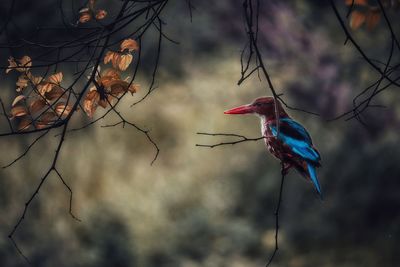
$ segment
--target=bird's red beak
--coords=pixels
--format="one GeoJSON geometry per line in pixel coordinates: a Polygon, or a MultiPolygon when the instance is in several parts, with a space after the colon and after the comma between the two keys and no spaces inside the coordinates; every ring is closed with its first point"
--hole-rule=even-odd
{"type": "Polygon", "coordinates": [[[237,107],[236,107],[226,111],[224,111],[224,114],[243,114],[252,113],[253,111],[253,109],[251,105],[245,105],[237,107]]]}

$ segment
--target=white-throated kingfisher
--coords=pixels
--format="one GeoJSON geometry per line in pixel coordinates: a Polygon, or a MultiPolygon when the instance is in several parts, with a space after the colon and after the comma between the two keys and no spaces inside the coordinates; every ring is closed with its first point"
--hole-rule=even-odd
{"type": "Polygon", "coordinates": [[[316,172],[316,168],[321,166],[320,164],[321,158],[319,153],[313,145],[311,137],[303,126],[289,117],[278,100],[276,101],[277,105],[277,111],[275,107],[275,99],[272,97],[259,97],[250,104],[245,105],[230,109],[224,112],[226,114],[254,114],[261,118],[261,131],[268,149],[275,157],[282,161],[283,165],[283,174],[285,175],[292,166],[304,177],[311,180],[316,190],[322,199],[322,193],[316,172]],[[279,113],[279,130],[277,127],[276,113],[279,113]]]}

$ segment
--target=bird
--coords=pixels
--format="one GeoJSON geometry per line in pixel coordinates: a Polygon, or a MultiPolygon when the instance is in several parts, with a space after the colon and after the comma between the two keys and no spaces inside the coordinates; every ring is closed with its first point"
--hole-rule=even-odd
{"type": "Polygon", "coordinates": [[[282,162],[282,172],[285,176],[291,168],[295,169],[305,178],[310,180],[321,199],[323,195],[317,175],[316,168],[321,166],[321,157],[318,151],[314,146],[310,135],[302,125],[291,118],[283,108],[281,103],[273,97],[267,96],[257,98],[251,103],[237,107],[224,111],[224,114],[254,114],[260,118],[261,126],[261,132],[268,150],[273,155],[282,162]],[[276,118],[279,113],[279,117],[278,121],[276,118]],[[277,120],[279,123],[279,127],[277,127],[277,120]]]}

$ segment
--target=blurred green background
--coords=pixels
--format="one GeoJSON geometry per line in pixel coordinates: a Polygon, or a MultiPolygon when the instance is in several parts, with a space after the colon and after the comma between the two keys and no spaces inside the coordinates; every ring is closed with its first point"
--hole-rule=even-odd
{"type": "MultiPolygon", "coordinates": [[[[69,193],[56,176],[50,177],[31,206],[15,237],[25,254],[36,266],[124,266],[241,267],[263,266],[274,249],[275,211],[280,179],[280,163],[267,153],[262,141],[245,143],[211,149],[195,147],[195,143],[210,144],[222,141],[216,137],[197,136],[196,132],[224,132],[256,137],[260,135],[258,118],[250,116],[225,116],[222,112],[231,107],[250,102],[256,97],[268,94],[266,83],[255,76],[239,87],[235,84],[240,77],[240,53],[245,41],[240,1],[191,1],[196,8],[191,23],[186,2],[170,2],[162,17],[167,24],[164,28],[168,36],[180,42],[178,46],[164,39],[160,67],[156,82],[157,89],[147,100],[130,109],[130,104],[144,94],[150,78],[156,32],[151,32],[141,48],[149,62],[137,79],[143,90],[133,97],[127,95],[119,107],[126,118],[150,130],[161,151],[154,165],[150,166],[155,150],[143,135],[131,128],[100,128],[118,119],[111,117],[95,126],[67,136],[58,166],[74,193],[73,211],[83,222],[77,222],[68,215],[69,193]]],[[[350,45],[343,46],[344,35],[327,1],[264,1],[260,21],[260,42],[274,85],[290,105],[320,113],[320,117],[293,111],[288,112],[308,129],[323,159],[319,175],[325,197],[323,202],[319,200],[310,184],[292,170],[286,181],[280,219],[280,251],[271,266],[305,267],[310,266],[381,266],[394,267],[400,264],[399,248],[400,234],[399,96],[395,88],[384,93],[377,100],[388,107],[367,112],[367,129],[355,121],[326,121],[350,108],[352,98],[377,77],[350,45]]],[[[27,200],[50,164],[57,139],[51,135],[14,166],[0,171],[0,266],[23,266],[25,262],[6,237],[20,215],[27,200]]],[[[358,30],[355,35],[369,54],[384,61],[388,51],[386,30],[382,22],[374,31],[358,30]]],[[[1,138],[0,164],[4,165],[19,155],[33,139],[25,137],[1,138]]],[[[23,12],[22,21],[42,16],[43,6],[32,3],[23,12]]],[[[13,78],[2,75],[2,97],[13,94],[13,78]]],[[[2,12],[6,11],[7,3],[2,3],[2,12]]],[[[6,125],[2,120],[0,127],[4,132],[6,125]]],[[[8,56],[2,55],[4,65],[8,56]]]]}

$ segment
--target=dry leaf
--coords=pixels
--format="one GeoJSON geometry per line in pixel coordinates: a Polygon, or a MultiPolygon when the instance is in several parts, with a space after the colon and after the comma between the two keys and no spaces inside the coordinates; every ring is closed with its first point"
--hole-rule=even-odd
{"type": "Polygon", "coordinates": [[[113,55],[114,52],[111,51],[107,51],[105,56],[104,57],[104,64],[108,64],[108,61],[109,63],[112,59],[113,55]]]}
{"type": "Polygon", "coordinates": [[[133,95],[135,93],[140,90],[140,86],[139,84],[135,84],[133,83],[129,86],[128,91],[133,95]]]}
{"type": "Polygon", "coordinates": [[[6,73],[10,73],[9,72],[17,67],[17,63],[16,63],[14,58],[12,57],[11,56],[8,60],[9,64],[8,68],[6,69],[6,73]]]}
{"type": "Polygon", "coordinates": [[[117,97],[123,93],[127,91],[127,87],[122,85],[117,84],[111,87],[111,89],[110,94],[113,96],[117,97]]]}
{"type": "Polygon", "coordinates": [[[104,10],[101,9],[96,12],[96,16],[95,16],[97,20],[101,20],[105,18],[107,14],[108,13],[104,10]]]}
{"type": "Polygon", "coordinates": [[[358,29],[364,22],[366,17],[367,16],[363,13],[359,11],[356,10],[351,13],[350,23],[350,27],[354,30],[358,29]]]}
{"type": "Polygon", "coordinates": [[[18,95],[14,100],[12,104],[12,108],[13,107],[19,102],[24,99],[26,99],[26,96],[24,95],[18,95]]]}
{"type": "Polygon", "coordinates": [[[23,74],[19,76],[17,82],[16,81],[17,91],[20,92],[25,88],[28,86],[28,81],[29,81],[27,76],[23,74]]]}
{"type": "Polygon", "coordinates": [[[90,100],[96,99],[97,97],[97,93],[99,96],[99,94],[95,86],[92,86],[89,90],[89,92],[87,94],[85,99],[90,100]]]}
{"type": "MultiPolygon", "coordinates": [[[[102,107],[102,108],[106,108],[108,105],[108,101],[105,99],[101,100],[99,100],[98,105],[102,107]]],[[[109,100],[110,102],[112,101],[110,100],[109,100]]]]}
{"type": "Polygon", "coordinates": [[[120,72],[118,70],[111,68],[109,69],[107,69],[102,72],[102,77],[106,76],[110,76],[113,79],[120,79],[120,72]]]}
{"type": "Polygon", "coordinates": [[[67,116],[72,110],[72,106],[62,102],[60,102],[55,105],[55,111],[58,116],[67,116]]]}
{"type": "Polygon", "coordinates": [[[106,108],[109,104],[110,103],[112,103],[113,97],[108,94],[107,93],[107,98],[105,99],[100,99],[98,103],[98,105],[102,107],[102,108],[106,108]]]}
{"type": "Polygon", "coordinates": [[[107,52],[104,58],[104,64],[108,64],[111,60],[113,66],[115,67],[117,64],[119,56],[119,53],[117,52],[111,51],[107,51],[107,52]]]}
{"type": "Polygon", "coordinates": [[[40,98],[41,99],[37,99],[31,102],[29,106],[29,111],[30,109],[31,114],[34,114],[43,109],[46,105],[46,101],[44,99],[40,98]]]}
{"type": "Polygon", "coordinates": [[[104,71],[101,78],[98,80],[97,81],[99,84],[106,88],[108,88],[113,80],[118,80],[120,79],[120,75],[119,72],[114,69],[109,69],[105,71],[104,71]]]}
{"type": "Polygon", "coordinates": [[[349,6],[353,5],[357,5],[364,6],[368,5],[367,0],[345,0],[345,4],[349,6]]]}
{"type": "Polygon", "coordinates": [[[375,9],[370,9],[368,13],[367,14],[366,19],[366,23],[368,30],[372,30],[376,27],[380,20],[381,15],[379,10],[375,9]]]}
{"type": "Polygon", "coordinates": [[[35,76],[30,73],[32,72],[27,72],[27,76],[30,82],[35,86],[36,86],[42,82],[43,81],[43,77],[39,76],[35,76]]]}
{"type": "Polygon", "coordinates": [[[79,22],[82,23],[82,24],[87,22],[91,20],[91,16],[90,12],[85,12],[80,14],[79,22]]]}
{"type": "Polygon", "coordinates": [[[138,50],[139,48],[138,44],[135,40],[131,39],[126,39],[121,43],[120,47],[120,51],[123,52],[125,51],[123,50],[129,50],[127,51],[131,52],[135,50],[138,50]]]}
{"type": "Polygon", "coordinates": [[[41,121],[49,123],[47,122],[50,122],[54,121],[54,120],[56,116],[54,112],[50,111],[47,112],[45,112],[40,118],[41,121]]]}
{"type": "Polygon", "coordinates": [[[19,105],[17,106],[12,107],[11,112],[11,114],[12,118],[17,117],[21,117],[27,115],[28,113],[27,109],[23,106],[19,105]]]}
{"type": "Polygon", "coordinates": [[[133,57],[131,54],[127,54],[120,56],[118,63],[118,67],[121,71],[125,71],[129,66],[132,61],[133,57]]]}
{"type": "Polygon", "coordinates": [[[41,84],[40,83],[37,87],[38,90],[40,95],[44,96],[46,92],[47,93],[49,92],[52,91],[53,87],[55,87],[55,85],[51,83],[47,82],[41,84]]]}
{"type": "Polygon", "coordinates": [[[52,89],[44,94],[45,98],[51,101],[57,99],[61,98],[65,98],[67,97],[64,90],[61,87],[57,86],[53,86],[52,89]]]}
{"type": "Polygon", "coordinates": [[[49,82],[54,84],[58,84],[58,86],[61,82],[63,78],[63,76],[62,72],[58,72],[58,73],[51,75],[48,79],[49,82]]]}
{"type": "Polygon", "coordinates": [[[80,9],[79,12],[80,14],[85,13],[91,12],[89,11],[91,10],[87,7],[80,9]]]}
{"type": "Polygon", "coordinates": [[[32,66],[32,62],[30,57],[28,56],[24,56],[19,60],[20,66],[26,67],[22,69],[24,70],[20,70],[22,71],[25,71],[25,69],[27,70],[32,66]]]}
{"type": "Polygon", "coordinates": [[[112,82],[112,81],[116,80],[111,77],[113,76],[103,76],[100,80],[96,81],[100,84],[98,85],[105,87],[103,88],[108,88],[112,82]]]}
{"type": "Polygon", "coordinates": [[[125,81],[121,80],[114,80],[109,83],[110,93],[113,96],[118,96],[123,93],[127,91],[128,89],[129,83],[125,81]]]}
{"type": "Polygon", "coordinates": [[[29,130],[30,126],[32,125],[32,121],[28,118],[21,118],[21,122],[20,120],[18,127],[18,131],[24,131],[29,130]]]}
{"type": "Polygon", "coordinates": [[[98,103],[100,99],[100,95],[97,90],[93,87],[92,87],[90,91],[87,94],[83,103],[83,106],[84,110],[88,116],[88,117],[92,118],[97,107],[98,103]]]}
{"type": "Polygon", "coordinates": [[[6,73],[8,73],[12,70],[14,69],[20,72],[25,72],[29,70],[32,65],[32,62],[30,57],[28,56],[23,56],[22,58],[18,60],[18,64],[13,57],[11,57],[8,59],[9,65],[7,69],[6,68],[6,73]]]}
{"type": "Polygon", "coordinates": [[[42,129],[51,125],[56,121],[56,115],[54,112],[50,111],[49,112],[45,112],[36,122],[36,128],[38,129],[42,129]]]}

